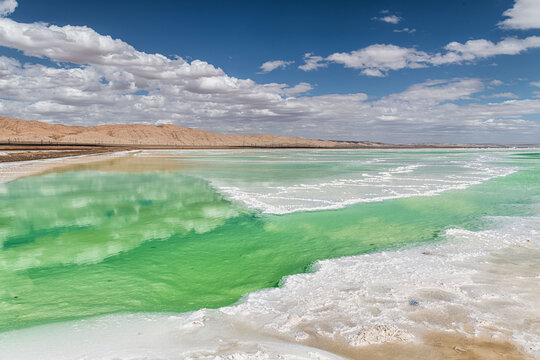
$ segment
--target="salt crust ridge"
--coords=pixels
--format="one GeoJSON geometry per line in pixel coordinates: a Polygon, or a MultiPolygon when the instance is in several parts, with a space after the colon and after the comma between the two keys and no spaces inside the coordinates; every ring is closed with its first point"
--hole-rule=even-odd
{"type": "Polygon", "coordinates": [[[270,214],[284,214],[302,211],[317,211],[343,208],[354,204],[368,202],[378,202],[392,199],[405,198],[416,196],[434,196],[449,190],[461,190],[494,178],[507,176],[518,170],[514,168],[504,168],[490,167],[479,162],[465,167],[473,168],[473,166],[478,165],[472,173],[465,176],[448,176],[442,179],[425,179],[415,184],[404,184],[408,181],[415,182],[413,178],[399,178],[400,174],[410,173],[424,165],[416,165],[400,166],[390,170],[380,172],[376,175],[365,174],[359,179],[338,179],[328,182],[313,184],[299,184],[292,186],[269,186],[270,193],[259,193],[243,189],[239,187],[214,185],[231,200],[240,202],[253,209],[270,214]],[[346,191],[358,192],[357,197],[349,198],[336,194],[335,198],[327,199],[322,198],[332,192],[344,192],[346,191]],[[364,188],[374,189],[380,193],[367,196],[365,192],[356,190],[364,188]],[[390,192],[387,189],[389,181],[393,181],[390,192]]]}

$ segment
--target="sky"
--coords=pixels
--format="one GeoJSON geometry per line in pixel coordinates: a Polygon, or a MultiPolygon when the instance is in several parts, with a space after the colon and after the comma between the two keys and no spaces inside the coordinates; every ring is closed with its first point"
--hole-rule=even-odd
{"type": "Polygon", "coordinates": [[[52,0],[0,0],[0,116],[84,126],[125,123],[162,124],[167,123],[225,133],[264,133],[320,139],[366,140],[396,143],[446,142],[459,143],[540,143],[540,0],[500,0],[320,1],[314,0],[222,1],[52,0]]]}

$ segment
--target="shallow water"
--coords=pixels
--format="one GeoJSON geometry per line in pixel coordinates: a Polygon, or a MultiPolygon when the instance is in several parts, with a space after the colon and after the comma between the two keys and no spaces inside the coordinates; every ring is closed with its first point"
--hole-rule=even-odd
{"type": "MultiPolygon", "coordinates": [[[[303,342],[312,334],[332,337],[337,332],[349,335],[351,344],[368,325],[403,326],[396,333],[407,341],[414,337],[410,321],[439,323],[442,328],[453,321],[437,318],[426,303],[445,301],[445,306],[460,297],[463,318],[454,321],[465,325],[481,311],[455,286],[407,291],[440,279],[457,260],[503,250],[503,255],[489,261],[515,264],[519,257],[503,246],[536,246],[540,197],[540,162],[532,151],[314,151],[147,151],[113,164],[105,162],[0,184],[0,284],[8,284],[0,289],[0,331],[118,312],[180,312],[231,305],[248,292],[278,285],[284,276],[306,272],[316,260],[367,253],[371,256],[317,263],[313,282],[303,286],[291,277],[275,299],[271,292],[253,293],[246,302],[223,312],[234,317],[262,317],[261,324],[273,324],[270,330],[303,342]],[[417,319],[407,319],[412,295],[424,306],[417,319]],[[336,315],[355,308],[356,317],[349,323],[336,315]],[[406,268],[435,275],[420,282],[406,268]],[[454,255],[443,262],[429,254],[453,251],[454,255]],[[413,256],[402,247],[423,244],[424,249],[413,256]],[[426,259],[435,259],[431,268],[415,268],[426,259]],[[296,307],[306,298],[314,299],[311,306],[296,307]],[[418,260],[396,264],[401,258],[414,259],[420,253],[418,260]],[[387,314],[387,305],[403,317],[387,314]],[[267,313],[278,314],[275,319],[259,315],[267,313]],[[492,230],[504,220],[504,229],[492,230]],[[513,236],[507,230],[519,224],[513,236]],[[376,280],[376,286],[365,286],[376,280]]],[[[498,313],[499,292],[479,286],[493,270],[470,269],[464,273],[450,272],[451,277],[472,276],[470,294],[496,296],[486,311],[498,313]]],[[[515,291],[510,280],[497,286],[512,293],[518,303],[530,302],[525,294],[515,291]]],[[[523,268],[509,267],[510,272],[523,279],[523,268]]],[[[529,328],[516,326],[527,336],[537,336],[529,328]]],[[[539,268],[534,257],[526,273],[539,268]]]]}

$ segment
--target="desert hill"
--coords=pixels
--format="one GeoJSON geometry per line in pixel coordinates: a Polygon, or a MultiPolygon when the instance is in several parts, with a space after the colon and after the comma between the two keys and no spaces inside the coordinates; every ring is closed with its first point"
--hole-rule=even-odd
{"type": "Polygon", "coordinates": [[[172,125],[145,125],[139,124],[105,125],[86,127],[43,123],[43,122],[0,117],[0,143],[20,144],[21,143],[46,144],[123,145],[164,146],[209,147],[308,147],[326,148],[372,146],[376,145],[370,142],[360,143],[337,142],[278,136],[270,134],[254,135],[230,135],[172,125]]]}

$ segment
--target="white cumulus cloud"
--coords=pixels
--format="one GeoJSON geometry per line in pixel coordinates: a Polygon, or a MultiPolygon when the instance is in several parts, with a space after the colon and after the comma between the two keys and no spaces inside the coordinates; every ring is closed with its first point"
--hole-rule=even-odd
{"type": "Polygon", "coordinates": [[[283,93],[287,95],[292,96],[305,93],[313,89],[312,85],[308,83],[304,82],[302,82],[290,88],[284,88],[283,93]]]}
{"type": "Polygon", "coordinates": [[[411,34],[416,32],[416,29],[412,28],[412,29],[406,27],[402,29],[394,29],[393,32],[400,33],[404,32],[405,33],[409,33],[411,34]]]}
{"type": "Polygon", "coordinates": [[[540,28],[540,0],[516,0],[514,6],[503,13],[503,16],[508,18],[499,23],[500,27],[508,29],[520,29],[518,30],[536,29],[540,28]]]}
{"type": "Polygon", "coordinates": [[[295,62],[294,61],[274,60],[272,61],[268,61],[264,63],[260,66],[261,72],[262,74],[267,73],[279,68],[285,69],[288,65],[289,65],[295,62]]]}
{"type": "Polygon", "coordinates": [[[456,62],[453,58],[454,54],[458,54],[459,58],[459,61],[468,60],[473,60],[479,58],[485,58],[500,55],[515,55],[530,49],[540,47],[540,36],[531,36],[523,39],[509,38],[504,39],[497,43],[492,42],[484,39],[470,40],[463,44],[456,42],[449,43],[445,48],[449,52],[436,60],[434,60],[435,62],[441,59],[442,63],[449,62],[456,62]]]}
{"type": "Polygon", "coordinates": [[[3,17],[9,15],[14,12],[18,4],[16,0],[0,0],[0,17],[3,17]]]}
{"type": "Polygon", "coordinates": [[[134,49],[131,45],[107,35],[101,35],[92,29],[85,26],[74,26],[68,25],[62,27],[40,23],[19,23],[7,18],[0,18],[0,45],[21,50],[26,56],[45,57],[56,61],[110,67],[120,67],[124,70],[136,76],[146,79],[153,79],[160,78],[172,81],[179,80],[183,78],[194,78],[204,76],[217,76],[223,74],[222,70],[203,61],[195,60],[191,64],[180,58],[170,59],[160,54],[148,54],[134,49]]]}
{"type": "Polygon", "coordinates": [[[398,16],[394,15],[387,15],[385,16],[372,18],[372,20],[377,20],[382,21],[388,23],[394,24],[398,24],[401,20],[402,19],[398,16]]]}
{"type": "Polygon", "coordinates": [[[385,73],[390,70],[397,70],[405,68],[412,68],[425,67],[429,57],[426,53],[418,51],[412,48],[405,48],[394,45],[376,44],[361,49],[346,53],[335,53],[327,57],[328,61],[342,64],[347,67],[361,69],[363,74],[369,76],[385,76],[385,73]]]}
{"type": "Polygon", "coordinates": [[[488,95],[480,96],[483,98],[503,98],[516,99],[520,97],[518,95],[511,92],[505,92],[503,93],[499,93],[488,95]]]}
{"type": "Polygon", "coordinates": [[[311,53],[307,53],[304,55],[304,59],[305,63],[304,64],[299,66],[298,68],[304,71],[308,71],[315,70],[319,68],[328,66],[328,65],[324,58],[320,56],[314,55],[311,53]]]}
{"type": "Polygon", "coordinates": [[[407,48],[389,44],[377,44],[349,52],[334,53],[325,58],[318,57],[319,61],[327,61],[342,64],[346,67],[360,69],[362,74],[369,76],[383,77],[391,70],[398,70],[408,68],[412,69],[449,64],[455,64],[487,58],[499,55],[515,55],[534,48],[540,48],[540,36],[531,36],[523,39],[507,38],[495,43],[484,39],[470,40],[464,43],[452,42],[445,46],[445,52],[429,53],[413,48],[407,48]]]}

